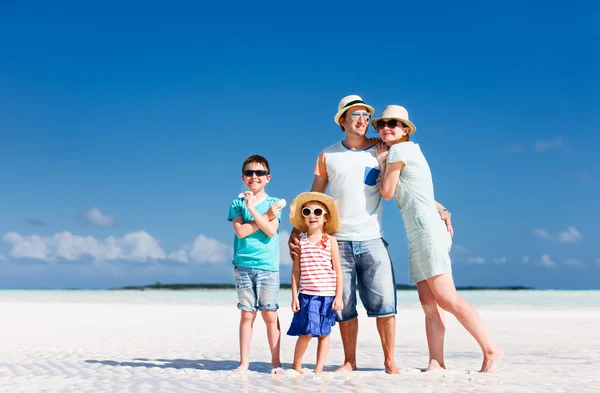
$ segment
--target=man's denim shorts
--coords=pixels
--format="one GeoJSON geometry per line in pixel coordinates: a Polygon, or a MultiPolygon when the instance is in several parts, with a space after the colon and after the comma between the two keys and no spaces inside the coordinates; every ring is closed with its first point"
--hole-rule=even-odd
{"type": "Polygon", "coordinates": [[[344,322],[358,317],[356,291],[358,285],[359,295],[369,317],[379,317],[395,315],[397,311],[396,286],[392,263],[387,248],[387,244],[382,237],[374,240],[360,241],[346,241],[338,240],[341,264],[344,279],[343,288],[343,296],[344,308],[337,312],[337,322],[344,322]]]}
{"type": "Polygon", "coordinates": [[[249,268],[238,265],[234,265],[234,272],[238,298],[238,309],[254,312],[259,311],[278,310],[278,296],[280,284],[280,277],[278,271],[269,271],[249,268]]]}

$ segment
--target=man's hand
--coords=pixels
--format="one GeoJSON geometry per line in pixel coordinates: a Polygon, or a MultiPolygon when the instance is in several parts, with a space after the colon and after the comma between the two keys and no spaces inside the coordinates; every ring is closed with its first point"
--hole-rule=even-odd
{"type": "Polygon", "coordinates": [[[299,238],[300,232],[295,228],[294,228],[291,233],[288,241],[288,245],[290,253],[290,257],[294,260],[299,257],[300,253],[300,249],[299,245],[300,241],[299,238]]]}
{"type": "Polygon", "coordinates": [[[295,313],[300,311],[300,306],[298,298],[297,297],[293,299],[291,305],[292,311],[295,313]]]}
{"type": "Polygon", "coordinates": [[[451,221],[451,215],[449,211],[445,210],[440,213],[441,220],[442,219],[443,220],[447,227],[448,233],[449,231],[452,238],[453,236],[453,229],[451,221]]]}

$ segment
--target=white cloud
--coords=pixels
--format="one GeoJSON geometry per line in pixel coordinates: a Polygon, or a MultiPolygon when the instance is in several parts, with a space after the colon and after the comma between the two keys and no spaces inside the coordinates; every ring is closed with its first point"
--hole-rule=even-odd
{"type": "Polygon", "coordinates": [[[4,256],[1,254],[0,255],[0,262],[1,262],[3,261],[8,262],[8,259],[4,256]]]}
{"type": "Polygon", "coordinates": [[[576,242],[580,241],[584,236],[574,227],[569,226],[566,230],[555,234],[553,234],[546,230],[537,228],[533,229],[533,233],[539,237],[546,240],[551,241],[556,241],[562,243],[569,243],[576,242]]]}
{"type": "Polygon", "coordinates": [[[289,241],[290,232],[284,230],[280,232],[279,237],[280,259],[280,265],[285,266],[294,264],[289,254],[288,239],[289,241]]]}
{"type": "Polygon", "coordinates": [[[541,258],[541,262],[544,267],[549,268],[554,268],[557,266],[555,262],[552,260],[550,255],[548,254],[543,254],[541,258]]]}
{"type": "Polygon", "coordinates": [[[527,256],[523,256],[523,264],[528,264],[529,262],[529,257],[527,256]]]}
{"type": "Polygon", "coordinates": [[[539,140],[534,143],[535,150],[539,152],[543,152],[547,150],[556,149],[566,149],[567,147],[562,137],[555,137],[550,140],[539,140]]]}
{"type": "Polygon", "coordinates": [[[213,239],[207,237],[201,234],[196,237],[193,243],[192,248],[189,252],[190,258],[198,262],[219,263],[232,260],[232,251],[230,246],[213,239]]]}
{"type": "Polygon", "coordinates": [[[573,267],[584,268],[585,266],[583,263],[578,260],[574,258],[569,258],[565,261],[565,265],[568,266],[573,267]]]}
{"type": "Polygon", "coordinates": [[[49,236],[31,235],[25,236],[12,232],[6,233],[3,237],[4,242],[11,246],[10,254],[13,258],[22,259],[34,259],[48,262],[59,261],[83,261],[91,259],[96,262],[118,260],[143,262],[165,260],[187,263],[190,259],[196,262],[220,263],[231,260],[231,247],[218,241],[202,235],[197,236],[191,248],[181,248],[167,253],[160,245],[159,241],[143,230],[126,234],[122,237],[109,236],[104,239],[99,239],[92,236],[75,235],[70,232],[66,231],[49,236]]]}
{"type": "Polygon", "coordinates": [[[485,259],[479,256],[475,256],[477,257],[470,257],[468,258],[468,262],[478,264],[483,264],[485,263],[485,259]]]}
{"type": "Polygon", "coordinates": [[[107,227],[113,226],[116,224],[116,220],[112,216],[102,213],[99,209],[95,207],[91,207],[85,215],[86,219],[91,223],[98,226],[107,227]]]}
{"type": "Polygon", "coordinates": [[[503,258],[494,258],[494,262],[498,264],[502,264],[506,263],[507,260],[506,257],[501,257],[503,258]]]}

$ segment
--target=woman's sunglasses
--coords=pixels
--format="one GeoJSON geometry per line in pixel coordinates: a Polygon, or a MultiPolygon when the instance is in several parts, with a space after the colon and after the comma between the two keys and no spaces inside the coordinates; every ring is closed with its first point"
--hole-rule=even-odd
{"type": "Polygon", "coordinates": [[[244,176],[251,177],[252,177],[255,173],[257,177],[259,177],[268,175],[268,171],[264,170],[244,170],[243,173],[244,176]]]}
{"type": "Polygon", "coordinates": [[[400,121],[396,119],[392,119],[387,121],[382,120],[378,120],[376,123],[376,128],[379,130],[383,129],[386,125],[391,129],[396,128],[399,124],[403,126],[404,127],[406,127],[406,125],[400,121]]]}
{"type": "Polygon", "coordinates": [[[308,217],[312,214],[314,214],[315,217],[320,217],[327,212],[324,209],[320,208],[316,208],[313,210],[307,207],[303,207],[305,208],[302,208],[302,216],[307,217],[308,217]]]}

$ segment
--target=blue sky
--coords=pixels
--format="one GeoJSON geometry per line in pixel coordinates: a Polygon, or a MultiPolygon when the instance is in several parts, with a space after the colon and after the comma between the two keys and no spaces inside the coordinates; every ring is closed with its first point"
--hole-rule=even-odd
{"type": "MultiPolygon", "coordinates": [[[[232,282],[231,260],[232,226],[226,219],[229,203],[244,188],[240,178],[241,163],[249,154],[262,154],[270,161],[273,177],[267,192],[289,200],[311,186],[314,162],[321,149],[344,138],[332,119],[342,96],[358,93],[379,112],[388,104],[405,105],[418,128],[413,140],[420,143],[433,171],[436,198],[452,210],[455,233],[453,254],[454,278],[459,285],[526,285],[542,288],[600,288],[600,218],[599,99],[600,87],[597,15],[600,7],[593,1],[559,2],[555,1],[428,3],[368,2],[231,2],[197,5],[173,2],[126,5],[116,1],[90,2],[63,1],[52,5],[42,2],[1,2],[0,10],[0,288],[101,288],[160,282],[232,282]]],[[[384,227],[399,284],[408,282],[406,237],[400,214],[392,200],[384,204],[384,227]]],[[[282,281],[289,282],[289,258],[282,256],[282,281]]],[[[290,229],[286,208],[280,229],[286,239],[290,229]]]]}

